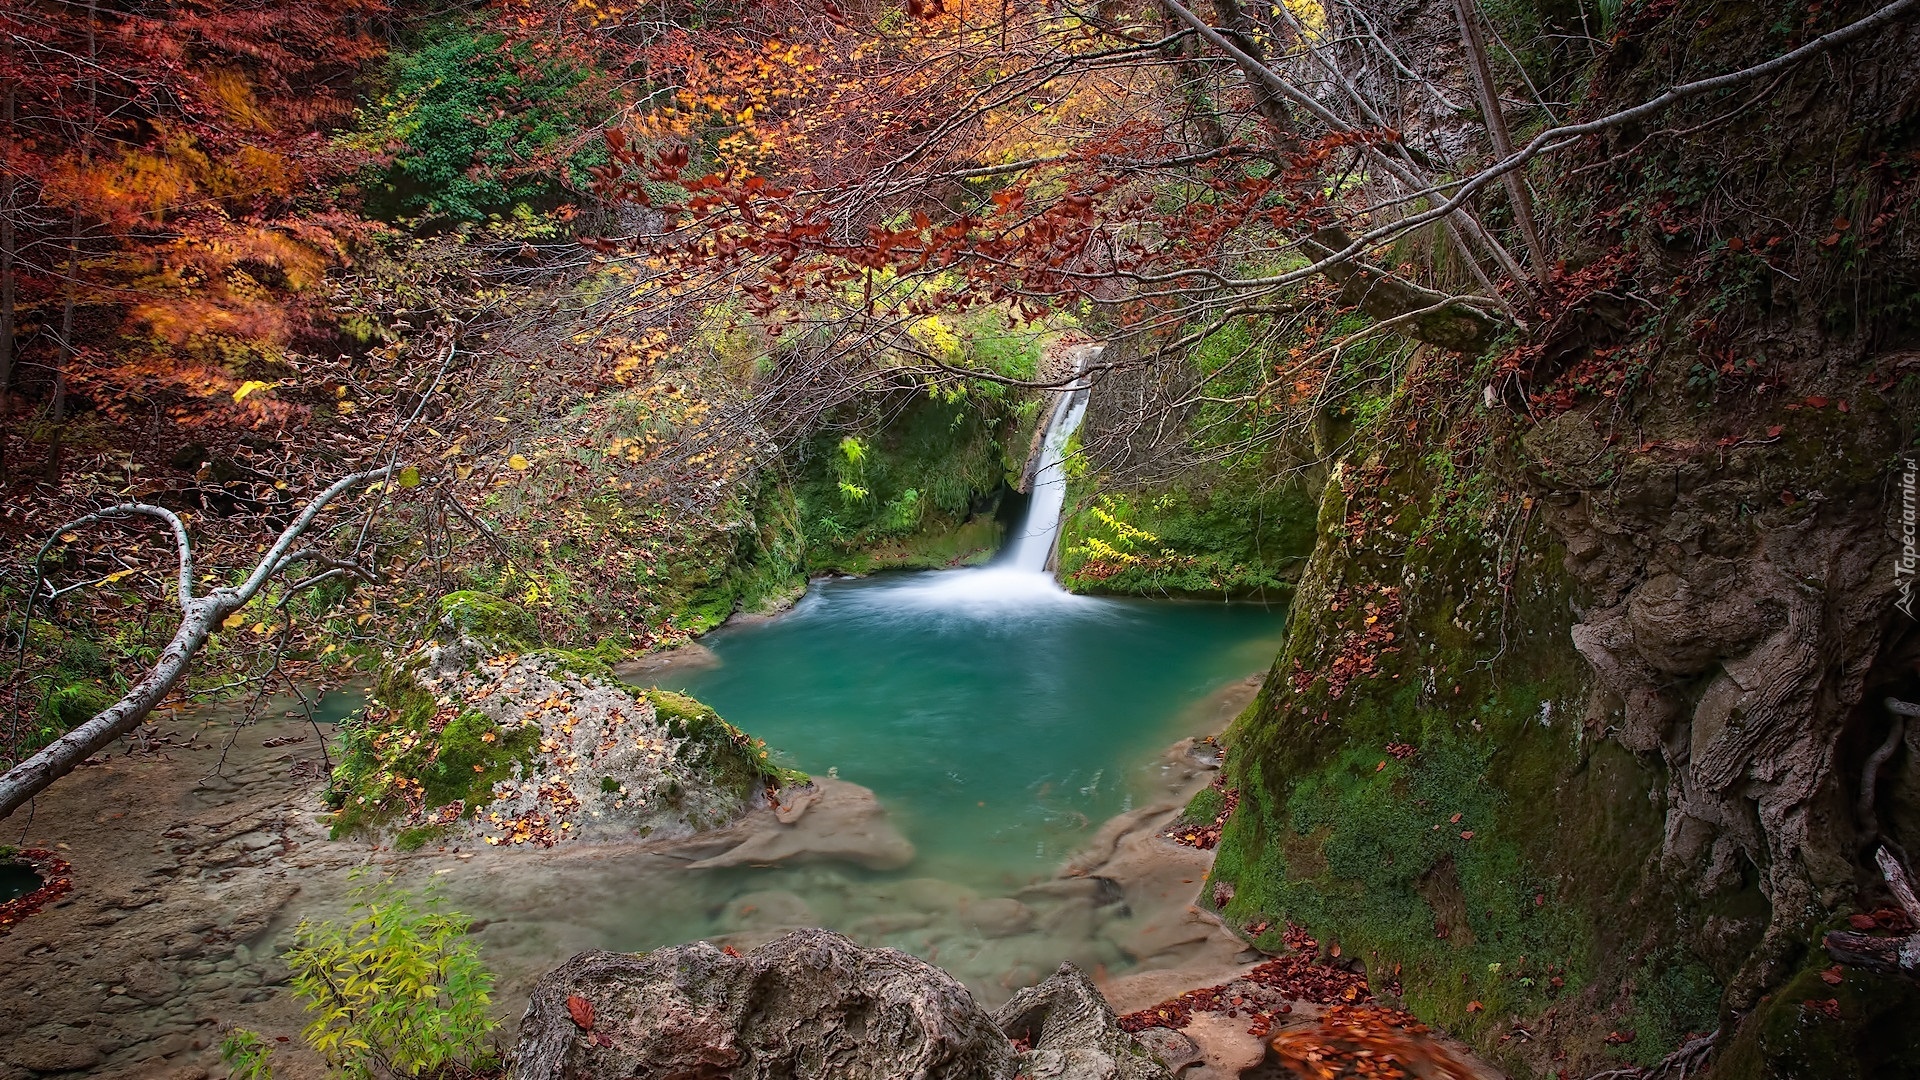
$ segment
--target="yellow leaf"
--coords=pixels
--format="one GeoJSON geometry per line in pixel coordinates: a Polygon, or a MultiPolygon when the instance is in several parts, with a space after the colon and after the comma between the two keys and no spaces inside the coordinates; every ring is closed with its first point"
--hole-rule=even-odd
{"type": "Polygon", "coordinates": [[[256,623],[251,629],[253,633],[257,635],[266,633],[267,629],[264,623],[256,623]]]}
{"type": "Polygon", "coordinates": [[[337,407],[339,412],[345,414],[354,412],[356,406],[352,401],[343,401],[339,402],[337,407]]]}
{"type": "Polygon", "coordinates": [[[473,466],[460,466],[456,468],[456,475],[457,479],[464,480],[469,478],[472,474],[473,470],[473,466]]]}
{"type": "Polygon", "coordinates": [[[135,571],[128,569],[123,569],[109,574],[104,577],[103,582],[110,583],[116,582],[132,574],[135,571]]]}
{"type": "Polygon", "coordinates": [[[407,466],[400,472],[398,480],[399,486],[404,489],[409,489],[417,486],[420,482],[420,474],[418,468],[413,466],[407,466]]]}
{"type": "Polygon", "coordinates": [[[357,616],[355,620],[356,625],[362,625],[372,618],[372,613],[364,613],[357,616]]]}
{"type": "Polygon", "coordinates": [[[223,628],[231,629],[240,626],[244,621],[244,613],[236,611],[225,619],[222,624],[223,628]]]}
{"type": "Polygon", "coordinates": [[[247,380],[233,392],[232,397],[236,403],[241,402],[256,391],[270,389],[273,384],[257,380],[247,380]]]}
{"type": "Polygon", "coordinates": [[[77,535],[71,532],[60,533],[60,538],[63,542],[70,543],[75,543],[78,539],[77,535]]]}
{"type": "Polygon", "coordinates": [[[530,464],[526,458],[518,454],[514,454],[508,460],[508,466],[516,471],[523,471],[527,469],[530,464]]]}

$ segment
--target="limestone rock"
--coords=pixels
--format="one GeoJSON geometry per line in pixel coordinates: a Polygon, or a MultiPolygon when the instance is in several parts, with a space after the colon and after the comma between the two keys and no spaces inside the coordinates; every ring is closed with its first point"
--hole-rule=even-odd
{"type": "Polygon", "coordinates": [[[1023,1040],[1029,1048],[1020,1057],[1020,1072],[1031,1080],[1170,1080],[1171,1074],[1152,1052],[1119,1027],[1117,1016],[1084,973],[1069,961],[1037,986],[1021,990],[995,1013],[995,1021],[1010,1039],[1023,1040]]]}
{"type": "Polygon", "coordinates": [[[957,980],[915,957],[890,949],[864,950],[845,937],[823,930],[796,930],[742,957],[703,942],[641,955],[584,952],[540,979],[521,1024],[515,1071],[516,1080],[666,1080],[670,1077],[707,1080],[1011,1080],[1015,1073],[1015,1052],[957,980]]]}
{"type": "Polygon", "coordinates": [[[888,821],[886,812],[870,789],[836,779],[814,778],[815,792],[801,815],[789,823],[778,819],[747,822],[751,832],[741,843],[727,852],[689,864],[694,869],[798,864],[819,861],[843,861],[878,870],[897,869],[913,861],[915,846],[888,821]]]}

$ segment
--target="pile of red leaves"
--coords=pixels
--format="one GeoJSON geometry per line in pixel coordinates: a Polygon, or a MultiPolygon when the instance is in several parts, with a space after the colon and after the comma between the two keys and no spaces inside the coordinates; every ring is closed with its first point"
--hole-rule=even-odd
{"type": "Polygon", "coordinates": [[[1914,928],[1913,924],[1903,911],[1893,908],[1882,907],[1869,914],[1855,914],[1848,917],[1849,925],[1854,931],[1865,932],[1885,931],[1898,936],[1904,936],[1913,932],[1914,928]]]}
{"type": "Polygon", "coordinates": [[[1291,1002],[1302,1001],[1318,1004],[1365,1004],[1372,1000],[1365,976],[1317,955],[1318,943],[1301,928],[1289,924],[1285,938],[1291,952],[1256,966],[1240,978],[1224,984],[1192,990],[1160,1004],[1118,1018],[1124,1031],[1135,1032],[1153,1027],[1182,1028],[1191,1022],[1194,1013],[1216,1013],[1249,1019],[1249,1033],[1265,1037],[1272,1029],[1276,1018],[1291,1012],[1291,1002]]]}
{"type": "Polygon", "coordinates": [[[23,849],[18,854],[19,859],[32,865],[45,883],[34,891],[0,905],[0,937],[8,936],[15,925],[71,891],[70,864],[50,851],[43,849],[23,849]]]}
{"type": "Polygon", "coordinates": [[[1416,1077],[1467,1079],[1475,1074],[1429,1036],[1429,1028],[1407,1012],[1375,1006],[1333,1005],[1317,1025],[1280,1033],[1269,1042],[1277,1061],[1298,1075],[1323,1080],[1351,1078],[1381,1078],[1388,1080],[1416,1077]]]}

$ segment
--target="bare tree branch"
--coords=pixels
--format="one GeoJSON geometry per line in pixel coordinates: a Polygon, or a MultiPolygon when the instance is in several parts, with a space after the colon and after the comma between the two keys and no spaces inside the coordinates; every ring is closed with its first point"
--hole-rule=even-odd
{"type": "Polygon", "coordinates": [[[293,545],[309,532],[319,515],[339,496],[366,483],[387,478],[396,468],[391,465],[342,477],[313,499],[295,520],[287,526],[240,586],[215,588],[199,598],[192,593],[192,547],[183,522],[169,510],[144,504],[128,504],[96,512],[56,530],[41,550],[42,554],[65,531],[108,518],[136,514],[159,517],[173,524],[181,567],[180,593],[183,615],[180,625],[152,668],[131,686],[119,701],[0,776],[0,819],[7,816],[59,778],[136,726],[167,696],[211,634],[229,615],[248,604],[274,575],[307,555],[307,551],[292,552],[293,545]]]}

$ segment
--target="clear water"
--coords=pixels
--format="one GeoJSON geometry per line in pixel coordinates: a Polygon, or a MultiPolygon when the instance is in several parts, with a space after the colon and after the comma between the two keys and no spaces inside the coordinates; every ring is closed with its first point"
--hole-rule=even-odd
{"type": "Polygon", "coordinates": [[[829,772],[874,790],[920,854],[905,874],[936,877],[995,892],[1051,874],[1104,820],[1128,808],[1138,770],[1184,734],[1182,714],[1225,685],[1265,668],[1280,648],[1282,611],[1258,606],[1095,599],[1064,594],[1044,575],[985,568],[818,583],[792,612],[771,622],[722,629],[704,639],[720,663],[662,681],[696,696],[812,773],[829,772]]]}
{"type": "MultiPolygon", "coordinates": [[[[566,844],[550,851],[434,848],[409,856],[380,851],[373,859],[413,888],[432,887],[479,923],[482,954],[497,973],[503,1010],[559,960],[583,949],[642,951],[704,938],[749,949],[792,926],[825,926],[867,945],[901,948],[945,967],[991,1006],[1070,959],[1095,975],[1182,963],[1164,932],[1197,889],[1176,869],[1165,893],[1064,897],[1023,887],[1050,880],[1112,816],[1168,796],[1163,751],[1182,737],[1219,728],[1225,692],[1268,667],[1281,646],[1283,611],[1255,606],[1097,599],[1068,596],[1045,574],[988,568],[817,583],[793,611],[771,621],[730,626],[705,637],[717,665],[658,676],[660,684],[694,694],[807,770],[872,788],[918,851],[911,865],[885,873],[839,863],[694,871],[684,854],[566,844]],[[1025,923],[989,925],[981,911],[1023,905],[1025,923]]],[[[276,946],[291,945],[290,927],[301,918],[345,919],[354,858],[316,847],[325,867],[302,871],[300,891],[277,922],[276,946]]],[[[335,722],[362,697],[339,692],[321,702],[322,723],[335,722]]],[[[250,768],[284,772],[276,751],[258,751],[250,768]]],[[[304,735],[305,723],[282,717],[274,732],[304,735]]]]}
{"type": "Polygon", "coordinates": [[[24,863],[0,862],[0,904],[18,898],[39,889],[44,881],[31,866],[24,863]]]}
{"type": "Polygon", "coordinates": [[[720,664],[668,680],[776,748],[809,773],[829,773],[873,789],[921,856],[911,870],[982,888],[1002,888],[1052,873],[1095,826],[1129,807],[1134,772],[1181,736],[1182,712],[1232,680],[1266,668],[1281,645],[1282,612],[1265,606],[1084,599],[1051,589],[1049,578],[988,569],[817,583],[795,610],[771,623],[725,628],[705,638],[720,664]]]}

